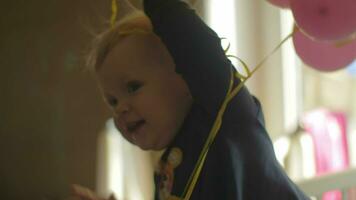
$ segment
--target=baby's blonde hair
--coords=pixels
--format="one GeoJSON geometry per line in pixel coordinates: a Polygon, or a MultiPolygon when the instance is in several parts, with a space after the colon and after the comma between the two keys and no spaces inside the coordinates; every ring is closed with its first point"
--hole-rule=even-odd
{"type": "Polygon", "coordinates": [[[148,34],[153,33],[153,28],[149,18],[141,11],[135,11],[117,22],[114,26],[107,30],[97,35],[94,39],[87,58],[86,63],[88,69],[93,72],[97,71],[100,67],[104,61],[104,60],[108,54],[119,41],[123,38],[129,35],[136,34],[148,34]]]}

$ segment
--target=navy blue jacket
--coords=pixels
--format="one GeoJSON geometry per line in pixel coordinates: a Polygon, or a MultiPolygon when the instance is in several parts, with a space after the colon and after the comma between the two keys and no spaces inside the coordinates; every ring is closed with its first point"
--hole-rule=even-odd
{"type": "MultiPolygon", "coordinates": [[[[187,83],[194,99],[193,106],[175,139],[162,156],[162,163],[166,163],[172,149],[180,149],[183,155],[181,164],[172,168],[168,177],[162,173],[156,176],[156,199],[159,199],[159,191],[163,181],[172,180],[168,193],[180,198],[191,174],[221,105],[226,95],[230,83],[231,72],[234,68],[226,56],[221,46],[220,39],[215,32],[206,25],[186,3],[178,0],[144,0],[144,6],[145,12],[151,20],[156,34],[161,38],[175,61],[177,73],[181,74],[187,83]]],[[[244,87],[230,103],[223,117],[222,126],[214,142],[211,147],[191,199],[214,200],[250,200],[283,199],[287,200],[308,199],[287,176],[276,160],[272,143],[265,129],[263,115],[259,102],[244,87]]],[[[241,82],[236,78],[235,85],[241,82]]]]}

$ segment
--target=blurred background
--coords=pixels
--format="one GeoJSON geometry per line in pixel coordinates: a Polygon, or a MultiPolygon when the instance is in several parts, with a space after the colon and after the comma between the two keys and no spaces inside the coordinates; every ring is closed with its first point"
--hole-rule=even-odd
{"type": "MultiPolygon", "coordinates": [[[[123,199],[152,199],[152,175],[153,165],[159,154],[155,152],[143,152],[124,141],[114,129],[93,77],[86,71],[83,63],[86,50],[94,33],[109,27],[109,21],[111,13],[111,0],[101,1],[38,0],[32,1],[16,1],[2,1],[0,12],[0,199],[20,199],[33,200],[42,199],[65,199],[69,194],[69,184],[76,183],[89,187],[104,196],[113,191],[123,199]]],[[[331,172],[347,170],[356,164],[356,95],[356,63],[336,72],[322,73],[302,64],[294,51],[293,44],[289,41],[267,61],[263,67],[247,84],[252,93],[261,100],[266,118],[266,126],[274,143],[277,157],[291,177],[297,181],[331,172]],[[321,158],[328,159],[327,164],[319,162],[321,158]],[[331,150],[325,154],[325,149],[331,150]]],[[[262,0],[198,0],[192,2],[198,13],[221,37],[228,38],[222,42],[224,46],[231,44],[230,54],[239,56],[252,68],[260,61],[293,30],[293,18],[290,11],[280,9],[262,0]]],[[[139,6],[139,0],[131,2],[139,6]]]]}

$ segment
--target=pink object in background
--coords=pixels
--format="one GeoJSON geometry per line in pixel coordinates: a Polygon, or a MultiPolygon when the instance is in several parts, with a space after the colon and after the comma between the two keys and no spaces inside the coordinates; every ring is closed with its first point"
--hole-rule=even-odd
{"type": "Polygon", "coordinates": [[[334,71],[345,67],[349,64],[353,62],[356,57],[356,38],[350,41],[345,44],[339,45],[335,44],[322,42],[313,40],[307,36],[299,30],[294,33],[293,37],[293,41],[295,49],[298,55],[303,61],[304,63],[313,68],[320,71],[334,71]]]}
{"type": "MultiPolygon", "coordinates": [[[[306,131],[312,136],[314,144],[315,151],[316,165],[316,171],[317,175],[322,175],[327,173],[332,172],[343,170],[349,167],[349,159],[347,142],[346,127],[347,123],[345,114],[340,112],[330,112],[321,108],[320,110],[313,111],[306,114],[303,119],[304,126],[306,131]]],[[[342,195],[340,191],[332,191],[324,194],[323,196],[323,200],[342,200],[342,195]]]]}
{"type": "Polygon", "coordinates": [[[281,8],[288,8],[290,7],[290,3],[289,0],[268,0],[270,3],[281,8]]]}
{"type": "Polygon", "coordinates": [[[356,0],[290,0],[290,7],[292,11],[297,24],[299,28],[303,30],[309,36],[317,40],[329,41],[342,40],[347,38],[356,33],[356,0]]]}

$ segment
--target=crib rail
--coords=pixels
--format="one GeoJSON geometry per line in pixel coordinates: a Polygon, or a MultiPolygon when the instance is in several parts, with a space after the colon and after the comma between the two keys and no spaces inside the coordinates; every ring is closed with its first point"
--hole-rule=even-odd
{"type": "Polygon", "coordinates": [[[298,181],[297,180],[297,184],[307,195],[315,197],[320,200],[323,194],[323,193],[334,190],[338,190],[342,192],[343,199],[350,199],[348,198],[349,190],[352,188],[356,188],[356,168],[352,168],[347,170],[339,172],[329,174],[309,179],[298,181]]]}

